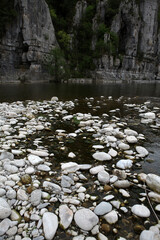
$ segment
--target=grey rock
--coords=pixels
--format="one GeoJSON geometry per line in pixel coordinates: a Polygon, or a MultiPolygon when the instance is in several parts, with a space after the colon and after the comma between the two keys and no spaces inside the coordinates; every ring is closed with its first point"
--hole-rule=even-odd
{"type": "Polygon", "coordinates": [[[83,230],[88,231],[90,231],[99,221],[98,217],[90,210],[85,208],[83,208],[79,210],[75,213],[74,218],[75,221],[78,226],[79,227],[83,230]]]}
{"type": "Polygon", "coordinates": [[[58,220],[57,216],[53,213],[49,212],[45,212],[43,215],[43,227],[45,238],[48,240],[52,240],[57,230],[58,226],[58,220]]]}
{"type": "Polygon", "coordinates": [[[4,235],[6,233],[10,226],[10,220],[7,218],[3,220],[0,222],[0,236],[4,235]]]}
{"type": "Polygon", "coordinates": [[[9,217],[11,213],[11,209],[9,205],[6,201],[5,199],[1,198],[0,199],[0,219],[3,219],[8,217],[8,215],[9,217]]]}
{"type": "Polygon", "coordinates": [[[73,213],[71,209],[69,209],[67,205],[61,205],[59,208],[59,209],[60,225],[64,228],[62,229],[67,229],[70,225],[72,221],[73,217],[73,213]]]}
{"type": "Polygon", "coordinates": [[[106,202],[102,201],[104,202],[99,203],[94,210],[94,212],[95,214],[100,216],[105,214],[111,211],[112,209],[112,205],[110,203],[106,202]]]}
{"type": "Polygon", "coordinates": [[[35,206],[39,205],[41,201],[42,191],[39,189],[34,190],[31,194],[31,203],[34,207],[35,206]]]}

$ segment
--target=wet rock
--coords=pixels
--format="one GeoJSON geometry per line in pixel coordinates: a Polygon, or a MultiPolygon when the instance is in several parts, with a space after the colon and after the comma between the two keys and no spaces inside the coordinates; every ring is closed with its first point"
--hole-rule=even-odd
{"type": "Polygon", "coordinates": [[[0,199],[0,219],[3,219],[8,217],[8,215],[9,217],[11,213],[11,209],[9,205],[6,201],[5,199],[1,198],[0,199]]]}
{"type": "Polygon", "coordinates": [[[134,226],[134,231],[139,234],[144,230],[145,230],[144,226],[137,224],[135,225],[134,226]]]}
{"type": "Polygon", "coordinates": [[[140,146],[136,146],[136,150],[138,153],[140,158],[141,156],[142,158],[148,155],[149,153],[144,147],[140,146]]]}
{"type": "Polygon", "coordinates": [[[112,189],[113,188],[109,185],[105,185],[104,187],[104,191],[107,192],[111,191],[112,189]]]}
{"type": "Polygon", "coordinates": [[[99,220],[95,213],[94,214],[91,210],[84,208],[83,208],[79,210],[75,213],[74,218],[75,221],[79,228],[80,228],[86,231],[90,231],[99,221],[99,220]]]}
{"type": "Polygon", "coordinates": [[[48,240],[52,240],[55,235],[56,232],[58,227],[58,220],[57,216],[53,213],[49,212],[45,212],[43,215],[43,227],[45,238],[48,240]]]}
{"type": "Polygon", "coordinates": [[[63,229],[67,229],[70,225],[72,221],[73,217],[73,213],[71,209],[69,209],[67,205],[61,205],[59,208],[60,226],[61,225],[63,229]]]}
{"type": "Polygon", "coordinates": [[[115,186],[113,187],[122,188],[129,188],[131,184],[130,183],[128,180],[120,180],[116,181],[113,185],[115,186]]]}
{"type": "Polygon", "coordinates": [[[155,233],[151,231],[147,230],[145,230],[141,232],[139,240],[155,240],[155,233]]]}
{"type": "Polygon", "coordinates": [[[135,204],[137,205],[134,205],[131,209],[132,213],[136,215],[137,216],[146,218],[150,216],[150,210],[146,207],[143,205],[135,204]]]}
{"type": "Polygon", "coordinates": [[[117,222],[118,220],[118,216],[116,211],[114,210],[112,210],[112,211],[108,213],[104,216],[103,217],[109,224],[113,224],[117,222]]]}
{"type": "Polygon", "coordinates": [[[111,156],[107,153],[103,152],[97,152],[92,155],[95,160],[102,161],[111,160],[111,156]]]}
{"type": "Polygon", "coordinates": [[[30,184],[32,181],[32,179],[30,175],[26,174],[21,177],[21,182],[24,184],[30,184]]]}
{"type": "Polygon", "coordinates": [[[99,203],[94,210],[94,212],[95,214],[100,216],[105,214],[111,211],[112,209],[112,205],[110,203],[106,202],[102,201],[104,202],[99,203]]]}
{"type": "Polygon", "coordinates": [[[102,224],[102,226],[101,227],[104,232],[109,233],[111,230],[111,228],[109,224],[102,224]]]}
{"type": "Polygon", "coordinates": [[[39,189],[34,190],[31,194],[31,198],[30,201],[31,199],[31,203],[34,207],[35,206],[39,205],[41,201],[42,191],[39,189]]]}
{"type": "Polygon", "coordinates": [[[160,176],[158,176],[154,174],[148,174],[146,178],[146,183],[150,189],[156,192],[160,193],[160,176]]]}

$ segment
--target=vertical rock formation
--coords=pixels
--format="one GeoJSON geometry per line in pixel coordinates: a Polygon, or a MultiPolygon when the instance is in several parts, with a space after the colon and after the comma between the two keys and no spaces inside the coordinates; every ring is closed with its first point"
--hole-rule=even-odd
{"type": "Polygon", "coordinates": [[[1,80],[6,79],[15,81],[16,80],[32,80],[36,79],[41,80],[44,76],[42,73],[42,63],[51,49],[57,45],[54,28],[52,22],[49,11],[48,6],[44,0],[15,0],[15,8],[17,12],[17,16],[14,21],[10,25],[6,27],[7,29],[6,33],[0,41],[0,70],[1,80]]]}
{"type": "Polygon", "coordinates": [[[121,62],[117,56],[113,58],[113,56],[107,54],[103,56],[98,62],[98,66],[97,73],[98,77],[106,78],[106,77],[110,78],[133,79],[150,79],[160,78],[160,38],[158,32],[158,10],[160,4],[158,0],[144,0],[140,1],[134,0],[126,0],[121,2],[118,14],[114,18],[111,27],[111,31],[117,34],[119,41],[119,53],[121,56],[121,62]]]}

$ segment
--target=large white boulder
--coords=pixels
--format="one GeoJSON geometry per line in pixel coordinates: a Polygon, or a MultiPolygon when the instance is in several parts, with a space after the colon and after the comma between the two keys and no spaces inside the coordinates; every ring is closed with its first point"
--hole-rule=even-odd
{"type": "Polygon", "coordinates": [[[54,237],[58,227],[58,220],[57,216],[53,213],[49,212],[45,212],[43,215],[43,227],[45,238],[45,239],[50,240],[52,240],[54,237]]]}

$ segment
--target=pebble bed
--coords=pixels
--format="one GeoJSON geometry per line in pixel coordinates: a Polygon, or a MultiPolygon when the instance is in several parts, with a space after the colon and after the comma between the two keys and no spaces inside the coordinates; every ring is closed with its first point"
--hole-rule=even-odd
{"type": "Polygon", "coordinates": [[[0,239],[17,240],[69,239],[78,240],[125,240],[129,239],[150,240],[160,240],[160,225],[159,221],[160,205],[160,176],[151,172],[147,174],[141,171],[141,164],[150,152],[143,146],[146,139],[143,134],[129,127],[129,121],[136,122],[149,128],[159,133],[160,127],[160,108],[148,101],[141,103],[131,103],[129,98],[124,100],[123,97],[113,101],[112,97],[106,98],[102,96],[98,99],[86,98],[81,102],[77,99],[64,102],[53,96],[50,101],[19,101],[11,103],[4,102],[0,104],[0,182],[0,239]],[[113,107],[120,105],[123,109],[113,107]],[[126,112],[124,117],[123,110],[126,112]]]}

